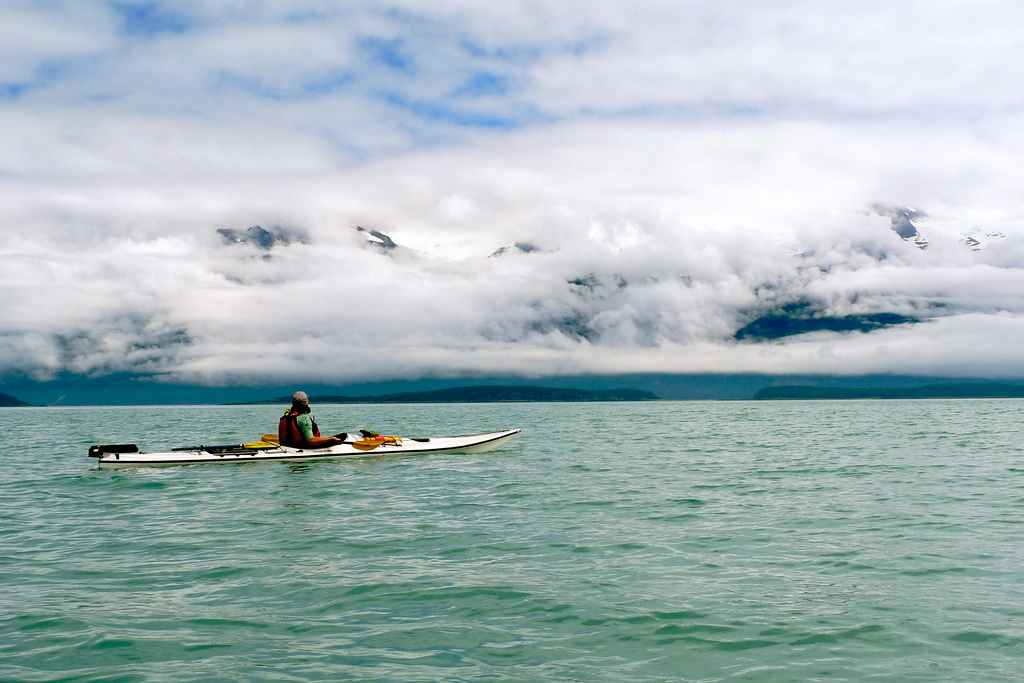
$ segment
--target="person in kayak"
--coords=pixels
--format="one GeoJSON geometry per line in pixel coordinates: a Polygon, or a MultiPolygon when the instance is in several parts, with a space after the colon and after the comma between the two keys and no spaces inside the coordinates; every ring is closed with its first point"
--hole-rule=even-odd
{"type": "Polygon", "coordinates": [[[292,404],[279,419],[278,436],[280,445],[298,448],[325,448],[343,443],[347,435],[343,433],[334,436],[322,437],[317,424],[311,413],[308,395],[302,391],[296,391],[292,397],[292,404]]]}

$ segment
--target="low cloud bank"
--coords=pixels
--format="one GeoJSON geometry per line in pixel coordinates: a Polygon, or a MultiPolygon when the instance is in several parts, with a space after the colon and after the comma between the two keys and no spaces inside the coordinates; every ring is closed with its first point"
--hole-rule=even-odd
{"type": "Polygon", "coordinates": [[[117,177],[83,190],[75,185],[4,197],[30,223],[2,235],[0,369],[44,378],[60,371],[87,374],[130,372],[174,380],[215,383],[296,378],[350,380],[431,375],[662,372],[881,373],[1024,376],[1024,256],[1016,209],[999,194],[1011,176],[1009,153],[987,150],[987,173],[973,177],[944,172],[978,149],[911,130],[863,131],[815,125],[765,124],[680,132],[671,126],[588,126],[515,133],[468,148],[409,155],[344,171],[266,184],[258,178],[233,179],[231,186],[175,185],[117,177]],[[785,335],[737,335],[738,331],[787,309],[796,305],[800,318],[820,321],[785,335]],[[837,328],[826,321],[853,317],[879,324],[837,328]],[[904,145],[933,152],[894,164],[904,145]],[[998,232],[980,251],[963,240],[998,232]],[[962,197],[979,194],[987,201],[963,203],[962,197]],[[895,228],[913,220],[913,236],[895,228]],[[818,153],[823,140],[831,141],[828,155],[818,153]],[[874,200],[887,187],[886,207],[874,200]]]}

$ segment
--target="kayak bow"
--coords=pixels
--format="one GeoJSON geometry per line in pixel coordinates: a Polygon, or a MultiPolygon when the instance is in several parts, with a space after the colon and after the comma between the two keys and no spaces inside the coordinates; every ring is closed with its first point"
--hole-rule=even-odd
{"type": "Polygon", "coordinates": [[[302,462],[320,460],[375,457],[400,454],[416,455],[435,453],[481,453],[499,449],[520,433],[520,428],[497,432],[460,436],[420,438],[383,437],[372,443],[365,439],[350,441],[328,448],[304,449],[286,447],[264,440],[242,444],[215,446],[199,446],[174,449],[170,451],[149,453],[141,451],[135,444],[97,445],[89,448],[89,457],[97,458],[100,468],[149,467],[208,463],[272,461],[302,462]]]}

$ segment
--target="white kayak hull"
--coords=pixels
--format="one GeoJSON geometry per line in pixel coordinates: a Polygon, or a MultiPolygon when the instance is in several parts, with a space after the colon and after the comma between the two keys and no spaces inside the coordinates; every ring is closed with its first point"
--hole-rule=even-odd
{"type": "Polygon", "coordinates": [[[320,449],[299,449],[287,447],[278,447],[266,449],[250,449],[240,448],[235,451],[208,451],[201,448],[163,452],[134,452],[102,453],[98,458],[99,468],[106,469],[141,467],[154,467],[218,463],[216,464],[267,461],[288,462],[304,462],[326,460],[360,459],[396,455],[424,455],[448,453],[481,453],[495,450],[506,445],[520,433],[521,429],[511,429],[505,431],[472,435],[420,439],[402,438],[400,444],[385,443],[370,450],[361,450],[348,443],[320,449]]]}

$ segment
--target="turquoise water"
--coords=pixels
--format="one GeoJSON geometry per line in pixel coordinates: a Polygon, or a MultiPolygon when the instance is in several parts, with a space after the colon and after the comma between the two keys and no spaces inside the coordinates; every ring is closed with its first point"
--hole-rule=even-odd
{"type": "Polygon", "coordinates": [[[239,441],[275,428],[277,406],[0,409],[6,466],[0,473],[0,680],[184,681],[188,680],[579,681],[1020,681],[1024,675],[1024,401],[948,401],[318,406],[317,417],[332,432],[360,425],[410,435],[462,434],[519,425],[525,432],[512,446],[494,453],[297,464],[266,463],[99,472],[84,451],[94,442],[138,441],[147,447],[239,441]]]}

